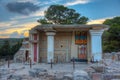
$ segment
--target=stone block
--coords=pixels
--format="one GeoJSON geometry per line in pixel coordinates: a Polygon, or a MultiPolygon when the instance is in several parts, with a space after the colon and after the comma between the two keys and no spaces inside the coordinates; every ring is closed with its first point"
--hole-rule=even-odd
{"type": "Polygon", "coordinates": [[[82,70],[78,70],[74,72],[73,75],[73,80],[90,80],[90,79],[87,72],[86,72],[82,70]]]}
{"type": "Polygon", "coordinates": [[[102,80],[102,74],[100,73],[93,73],[92,76],[92,80],[102,80]]]}
{"type": "Polygon", "coordinates": [[[66,74],[64,75],[62,80],[73,80],[73,75],[71,74],[66,74]]]}

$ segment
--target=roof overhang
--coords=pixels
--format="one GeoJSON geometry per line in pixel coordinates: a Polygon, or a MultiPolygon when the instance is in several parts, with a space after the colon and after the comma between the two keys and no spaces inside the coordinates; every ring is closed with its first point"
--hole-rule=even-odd
{"type": "Polygon", "coordinates": [[[86,25],[76,24],[66,25],[62,25],[58,24],[60,25],[54,24],[48,24],[44,25],[38,25],[30,30],[34,31],[32,30],[37,31],[35,30],[40,31],[78,31],[82,30],[80,31],[91,30],[102,30],[102,29],[106,30],[110,27],[108,25],[100,24],[96,24],[86,25]]]}

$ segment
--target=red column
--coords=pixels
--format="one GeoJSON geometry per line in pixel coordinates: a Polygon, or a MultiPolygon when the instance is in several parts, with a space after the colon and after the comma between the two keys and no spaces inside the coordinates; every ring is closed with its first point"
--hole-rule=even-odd
{"type": "Polygon", "coordinates": [[[37,62],[37,43],[34,43],[34,61],[37,62]]]}
{"type": "Polygon", "coordinates": [[[37,40],[37,34],[34,34],[34,40],[37,40]]]}
{"type": "MultiPolygon", "coordinates": [[[[37,62],[37,43],[32,44],[34,45],[34,62],[37,62]]],[[[34,34],[34,41],[37,40],[37,34],[34,34]]]]}

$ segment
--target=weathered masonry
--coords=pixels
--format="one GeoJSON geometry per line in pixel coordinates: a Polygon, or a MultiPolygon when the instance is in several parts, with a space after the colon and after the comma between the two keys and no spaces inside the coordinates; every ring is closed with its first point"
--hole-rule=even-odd
{"type": "Polygon", "coordinates": [[[95,24],[91,25],[39,25],[33,28],[29,31],[30,49],[30,55],[31,57],[33,62],[48,62],[48,64],[51,60],[52,59],[54,61],[61,61],[68,62],[74,57],[76,60],[81,61],[90,61],[91,59],[95,61],[100,61],[102,58],[102,43],[101,41],[103,32],[108,29],[108,26],[106,25],[98,24],[95,24]]]}

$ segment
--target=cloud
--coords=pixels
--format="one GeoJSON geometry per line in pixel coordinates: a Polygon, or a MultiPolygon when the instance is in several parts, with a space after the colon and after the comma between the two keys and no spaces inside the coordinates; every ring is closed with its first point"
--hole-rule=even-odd
{"type": "Polygon", "coordinates": [[[106,18],[98,19],[94,20],[90,20],[87,24],[103,24],[103,22],[107,19],[112,19],[114,17],[110,17],[106,18]]]}
{"type": "Polygon", "coordinates": [[[23,30],[22,32],[21,30],[20,37],[21,38],[30,36],[29,35],[29,31],[27,30],[23,30]]]}
{"type": "Polygon", "coordinates": [[[16,22],[14,21],[9,21],[7,22],[0,22],[0,26],[1,24],[0,29],[0,38],[19,38],[28,37],[29,35],[29,30],[35,26],[39,24],[40,23],[34,22],[29,22],[25,23],[27,22],[21,24],[21,22],[20,24],[17,20],[16,22]],[[18,34],[19,34],[19,35],[18,36],[18,34]]]}
{"type": "MultiPolygon", "coordinates": [[[[20,34],[18,31],[15,31],[10,34],[9,33],[9,38],[22,38],[30,36],[29,35],[29,31],[27,30],[23,30],[23,32],[22,30],[20,34]]],[[[5,33],[3,36],[6,35],[5,33]]]]}
{"type": "Polygon", "coordinates": [[[34,4],[30,2],[11,2],[6,5],[7,9],[11,12],[17,13],[25,15],[27,15],[40,9],[40,7],[39,6],[34,4]]]}
{"type": "Polygon", "coordinates": [[[16,31],[12,33],[11,33],[9,37],[12,38],[20,38],[20,36],[18,32],[16,31]]]}
{"type": "MultiPolygon", "coordinates": [[[[32,14],[28,15],[24,15],[12,17],[11,20],[17,20],[22,19],[33,18],[37,17],[35,18],[41,18],[39,17],[44,16],[44,11],[47,10],[48,7],[43,7],[45,8],[42,8],[32,14]]],[[[37,20],[36,19],[36,21],[37,21],[37,20]]]]}
{"type": "Polygon", "coordinates": [[[15,23],[17,21],[10,21],[8,22],[0,22],[0,28],[5,26],[9,26],[15,23]]]}
{"type": "Polygon", "coordinates": [[[107,19],[99,19],[95,20],[92,20],[87,23],[88,24],[101,24],[107,19]]]}
{"type": "Polygon", "coordinates": [[[37,4],[41,2],[37,0],[14,0],[15,3],[15,1],[18,2],[31,2],[37,4]]]}
{"type": "Polygon", "coordinates": [[[29,30],[23,30],[20,32],[16,30],[14,31],[9,33],[8,31],[8,33],[4,33],[0,34],[0,38],[22,38],[30,36],[29,35],[29,30]]]}
{"type": "Polygon", "coordinates": [[[9,34],[0,34],[0,38],[8,38],[9,36],[9,34]]]}
{"type": "Polygon", "coordinates": [[[64,6],[71,6],[79,4],[85,4],[91,1],[89,0],[73,0],[73,1],[65,3],[64,6]]]}

